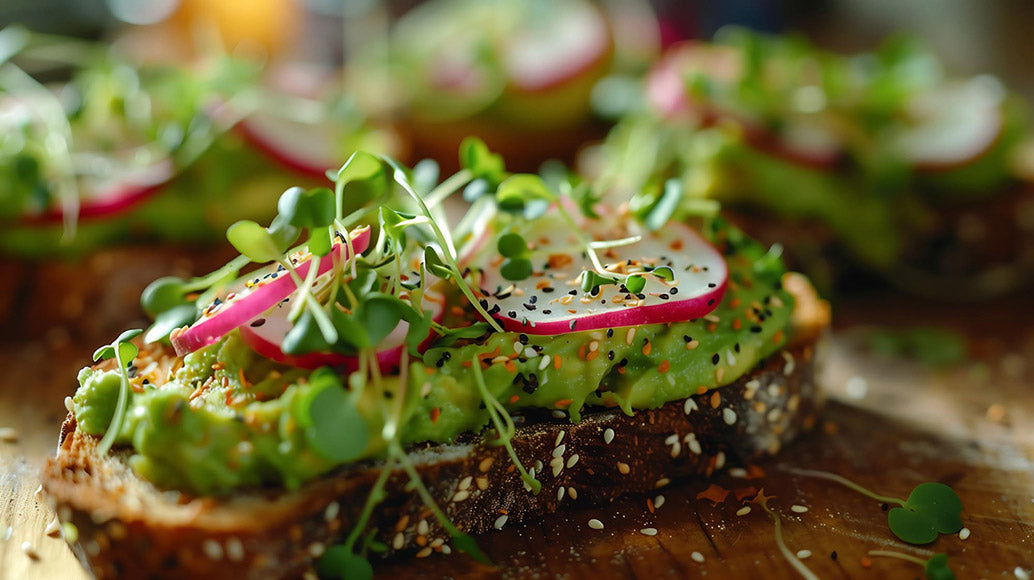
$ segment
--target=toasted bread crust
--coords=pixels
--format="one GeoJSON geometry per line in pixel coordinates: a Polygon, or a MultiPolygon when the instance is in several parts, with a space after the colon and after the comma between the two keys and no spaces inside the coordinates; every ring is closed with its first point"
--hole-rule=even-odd
{"type": "MultiPolygon", "coordinates": [[[[486,445],[480,436],[469,435],[450,445],[417,445],[409,451],[423,481],[453,523],[468,533],[479,534],[577,503],[603,503],[625,494],[652,491],[676,478],[706,476],[727,464],[742,463],[776,451],[817,419],[818,393],[814,380],[814,338],[768,358],[751,373],[725,387],[628,416],[616,410],[591,410],[577,424],[550,416],[530,417],[518,428],[512,444],[525,466],[534,469],[543,489],[537,496],[527,491],[502,447],[486,445]]],[[[96,438],[76,430],[71,415],[65,423],[57,456],[46,463],[43,486],[63,521],[71,521],[79,528],[79,556],[97,577],[296,577],[310,567],[324,548],[342,541],[351,529],[382,464],[372,462],[346,468],[307,484],[298,492],[248,490],[226,498],[195,498],[160,490],[133,475],[124,453],[98,457],[94,450],[96,438]]],[[[392,552],[447,550],[449,537],[414,493],[404,489],[408,479],[398,470],[388,478],[386,499],[377,507],[370,525],[392,552]]]]}

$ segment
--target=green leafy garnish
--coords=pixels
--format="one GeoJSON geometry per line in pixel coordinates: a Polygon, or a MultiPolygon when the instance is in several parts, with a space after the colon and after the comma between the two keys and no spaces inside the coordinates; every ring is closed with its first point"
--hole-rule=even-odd
{"type": "Polygon", "coordinates": [[[252,261],[258,263],[265,263],[282,260],[282,250],[270,232],[258,223],[250,220],[240,220],[229,227],[226,234],[228,240],[238,252],[247,257],[252,261]]]}
{"type": "Polygon", "coordinates": [[[949,486],[935,482],[926,482],[915,487],[902,507],[892,508],[888,514],[888,522],[893,533],[903,541],[914,544],[924,544],[936,540],[939,533],[948,534],[958,532],[963,526],[960,516],[963,507],[958,496],[949,486]]]}
{"type": "Polygon", "coordinates": [[[313,372],[309,379],[312,388],[308,395],[299,401],[296,415],[299,424],[304,430],[307,441],[318,453],[327,459],[337,462],[346,462],[360,457],[365,450],[369,439],[367,424],[358,410],[356,397],[345,389],[337,375],[329,369],[325,367],[313,372]]]}
{"type": "Polygon", "coordinates": [[[473,179],[482,179],[491,184],[500,184],[506,177],[505,164],[501,155],[492,153],[481,139],[474,137],[467,137],[461,144],[459,150],[459,160],[461,166],[471,172],[473,179]]]}
{"type": "Polygon", "coordinates": [[[516,233],[509,232],[502,235],[497,242],[497,251],[505,258],[500,266],[500,272],[505,279],[512,281],[518,281],[526,279],[531,276],[533,269],[529,256],[528,246],[523,237],[516,233]]]}
{"type": "Polygon", "coordinates": [[[892,503],[902,506],[891,509],[888,514],[888,523],[891,530],[902,541],[913,544],[924,544],[932,542],[937,539],[939,533],[948,534],[958,532],[963,526],[961,519],[962,504],[957,494],[949,486],[935,482],[928,482],[917,485],[906,500],[876,494],[861,486],[839,475],[823,471],[815,470],[791,469],[791,473],[833,481],[882,503],[892,503]]]}
{"type": "Polygon", "coordinates": [[[133,329],[122,332],[111,344],[98,348],[93,355],[93,360],[98,361],[114,358],[121,377],[121,381],[118,399],[115,411],[104,435],[97,446],[97,450],[102,456],[108,452],[122,428],[126,413],[126,408],[130,387],[129,383],[130,379],[128,369],[138,353],[138,348],[130,341],[143,332],[139,329],[133,329]]]}
{"type": "Polygon", "coordinates": [[[317,562],[316,571],[320,578],[331,580],[372,580],[374,573],[373,567],[367,559],[351,551],[342,544],[330,547],[317,562]]]}

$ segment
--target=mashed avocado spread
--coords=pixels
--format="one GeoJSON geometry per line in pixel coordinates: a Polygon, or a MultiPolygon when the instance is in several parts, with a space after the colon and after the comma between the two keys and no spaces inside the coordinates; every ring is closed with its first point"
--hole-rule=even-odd
{"type": "MultiPolygon", "coordinates": [[[[497,332],[480,341],[460,346],[432,347],[408,368],[407,389],[420,395],[402,431],[402,443],[447,442],[464,432],[481,430],[490,422],[470,367],[479,360],[489,392],[513,414],[527,408],[563,410],[576,422],[591,407],[618,407],[629,414],[731,383],[785,344],[794,306],[792,296],[781,288],[782,261],[737,231],[717,223],[707,236],[725,254],[729,268],[728,289],[719,306],[705,317],[689,321],[577,332],[553,336],[530,336],[513,332],[497,332]]],[[[224,493],[243,486],[280,485],[291,489],[344,463],[323,454],[310,438],[302,402],[313,397],[310,371],[281,366],[254,353],[234,330],[218,342],[178,359],[161,347],[143,350],[131,369],[133,387],[126,417],[116,443],[132,447],[131,466],[139,475],[159,485],[202,494],[224,493]]],[[[80,387],[72,400],[79,428],[88,434],[103,435],[114,411],[120,380],[118,371],[92,367],[79,372],[80,387]]],[[[356,405],[370,435],[362,460],[384,455],[387,443],[381,434],[394,389],[375,390],[368,383],[356,405]]],[[[400,380],[398,376],[385,377],[385,385],[400,380]]]]}

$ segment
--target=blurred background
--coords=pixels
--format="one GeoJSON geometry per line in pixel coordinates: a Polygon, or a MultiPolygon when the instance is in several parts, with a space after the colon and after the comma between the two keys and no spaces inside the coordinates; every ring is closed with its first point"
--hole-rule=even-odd
{"type": "MultiPolygon", "coordinates": [[[[722,25],[733,23],[768,32],[802,31],[821,47],[847,52],[869,49],[890,33],[906,31],[919,37],[944,59],[950,69],[965,74],[990,72],[1000,76],[1013,89],[1034,101],[1034,75],[1030,75],[1029,55],[1034,54],[1034,3],[1023,0],[907,0],[735,0],[708,2],[681,0],[650,0],[664,24],[666,42],[679,38],[708,38],[722,25]]],[[[108,36],[130,25],[145,25],[168,21],[180,26],[203,11],[225,22],[225,32],[254,37],[278,49],[315,58],[340,57],[337,45],[330,49],[324,40],[338,35],[340,15],[362,16],[384,3],[395,15],[420,2],[416,0],[213,0],[5,0],[0,7],[0,26],[19,22],[37,31],[97,38],[108,36]]]]}

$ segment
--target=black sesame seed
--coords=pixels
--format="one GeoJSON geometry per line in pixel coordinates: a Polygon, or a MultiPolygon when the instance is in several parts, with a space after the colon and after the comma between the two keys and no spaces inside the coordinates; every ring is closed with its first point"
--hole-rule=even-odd
{"type": "Polygon", "coordinates": [[[671,295],[675,295],[678,294],[678,289],[677,287],[673,287],[669,291],[671,295]]]}
{"type": "Polygon", "coordinates": [[[881,510],[884,511],[888,511],[889,507],[890,506],[886,503],[882,503],[881,506],[881,510]]]}
{"type": "Polygon", "coordinates": [[[714,288],[718,285],[715,283],[708,283],[708,287],[710,288],[714,288]]]}
{"type": "Polygon", "coordinates": [[[258,318],[250,323],[249,326],[254,328],[261,327],[266,321],[266,319],[262,318],[258,318]]]}
{"type": "Polygon", "coordinates": [[[530,303],[534,304],[537,303],[538,297],[537,295],[534,295],[530,297],[529,302],[530,303]]]}
{"type": "Polygon", "coordinates": [[[669,295],[666,293],[661,293],[660,295],[659,293],[659,298],[663,300],[667,300],[669,299],[669,295]]]}
{"type": "Polygon", "coordinates": [[[529,341],[529,337],[525,334],[521,333],[518,338],[519,342],[523,345],[527,345],[529,341]]]}
{"type": "Polygon", "coordinates": [[[525,303],[521,305],[528,310],[532,311],[536,310],[536,306],[533,304],[529,303],[525,303]]]}
{"type": "Polygon", "coordinates": [[[548,287],[548,286],[541,289],[543,293],[551,293],[555,291],[556,290],[552,287],[548,287]]]}
{"type": "Polygon", "coordinates": [[[714,299],[710,299],[707,304],[709,306],[713,305],[715,301],[714,299]]]}
{"type": "Polygon", "coordinates": [[[615,357],[615,352],[612,350],[611,349],[608,353],[608,360],[613,361],[615,357]]]}
{"type": "Polygon", "coordinates": [[[716,365],[719,363],[720,359],[720,354],[716,353],[712,356],[712,360],[711,358],[713,364],[716,365]]]}
{"type": "Polygon", "coordinates": [[[754,325],[750,327],[750,332],[754,333],[758,333],[762,332],[762,327],[759,325],[754,325]]]}
{"type": "Polygon", "coordinates": [[[830,558],[835,561],[837,560],[838,556],[837,552],[836,551],[832,551],[830,555],[830,558]]]}
{"type": "Polygon", "coordinates": [[[612,338],[614,334],[614,332],[613,328],[609,328],[606,333],[606,335],[608,338],[612,338]]]}
{"type": "Polygon", "coordinates": [[[513,318],[513,319],[517,318],[517,312],[512,310],[507,313],[509,318],[513,318]]]}
{"type": "Polygon", "coordinates": [[[734,346],[734,350],[736,353],[740,353],[741,347],[740,348],[740,343],[735,343],[734,346]]]}
{"type": "Polygon", "coordinates": [[[570,290],[568,293],[568,294],[573,296],[577,294],[577,291],[575,290],[570,290]]]}
{"type": "Polygon", "coordinates": [[[552,310],[550,309],[546,309],[541,312],[546,315],[550,315],[552,312],[552,310]]]}
{"type": "Polygon", "coordinates": [[[688,343],[692,341],[692,337],[688,335],[684,335],[683,338],[684,342],[688,343]]]}

